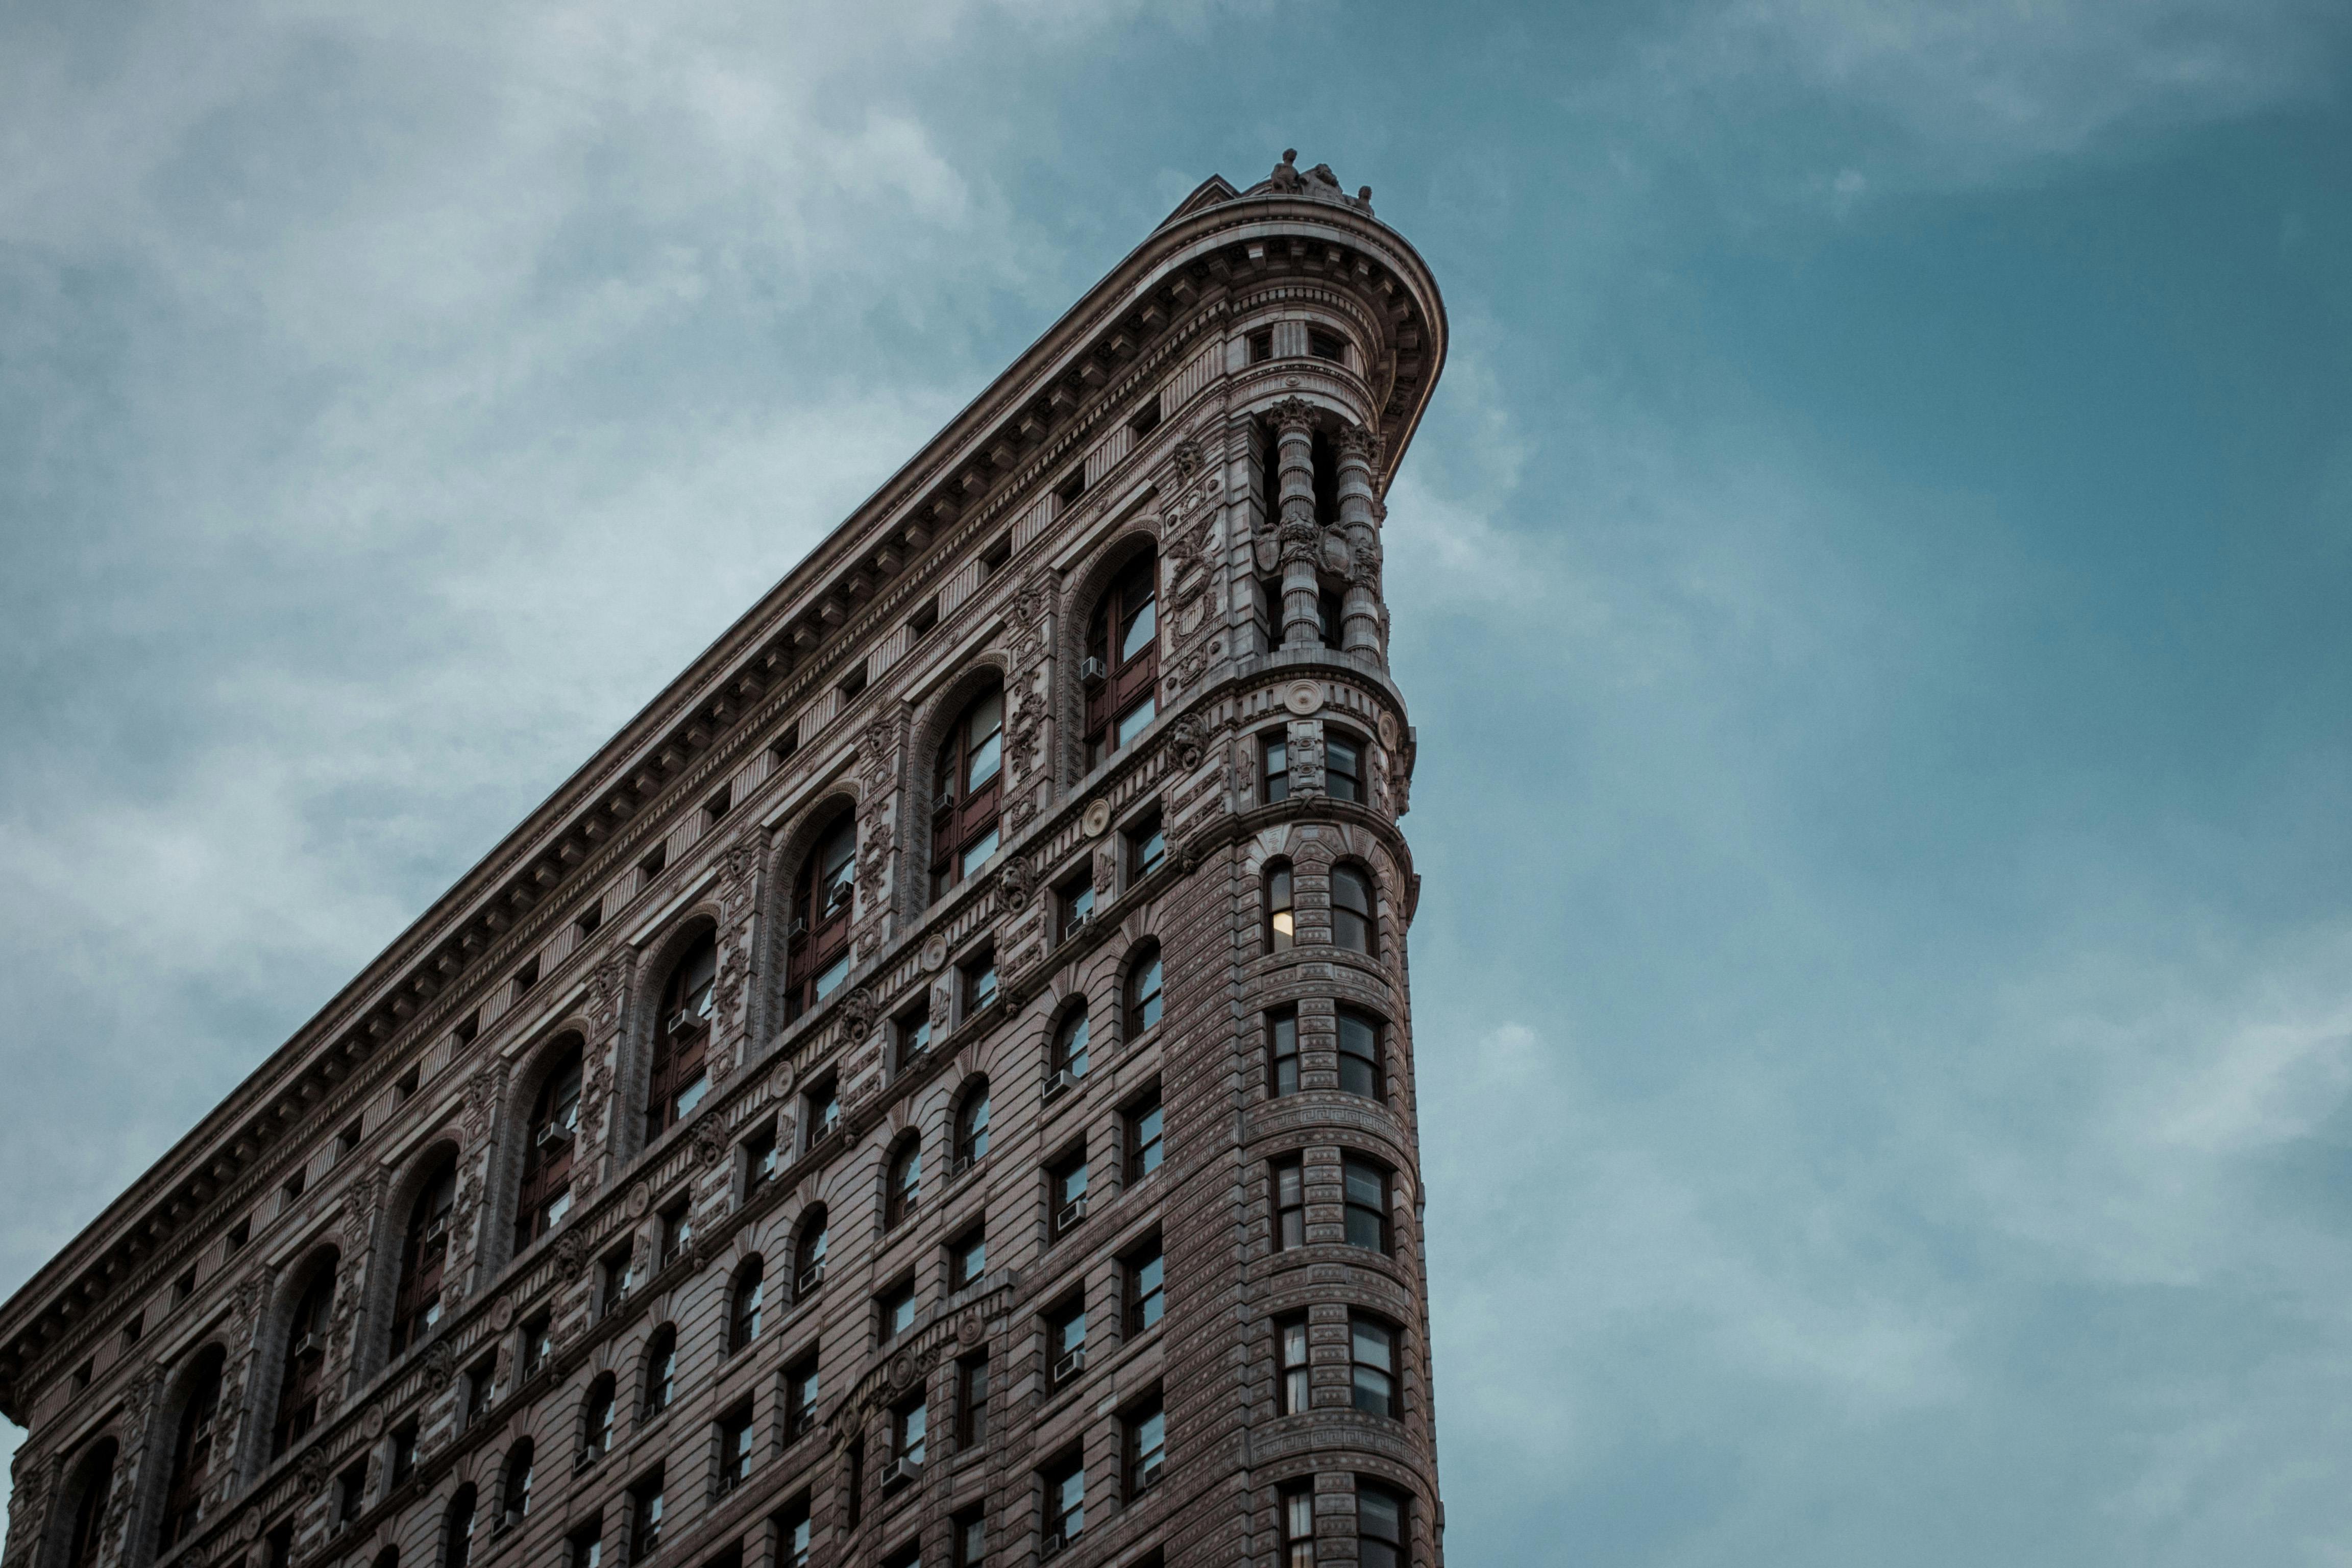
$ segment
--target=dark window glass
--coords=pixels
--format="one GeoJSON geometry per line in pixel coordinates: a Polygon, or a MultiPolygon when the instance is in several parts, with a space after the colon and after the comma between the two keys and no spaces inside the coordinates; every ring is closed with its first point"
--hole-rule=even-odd
{"type": "Polygon", "coordinates": [[[661,1239],[660,1246],[660,1267],[666,1268],[684,1256],[692,1240],[693,1228],[691,1209],[688,1201],[682,1200],[660,1215],[661,1239]]]}
{"type": "Polygon", "coordinates": [[[1129,874],[1131,880],[1139,880],[1155,871],[1166,859],[1165,832],[1160,814],[1155,811],[1147,820],[1127,834],[1129,874]]]}
{"type": "Polygon", "coordinates": [[[336,1254],[329,1254],[314,1265],[313,1278],[298,1302],[289,1329],[282,1363],[277,1411],[271,1436],[271,1458],[281,1456],[314,1426],[323,1382],[326,1347],[335,1288],[336,1254]]]}
{"type": "Polygon", "coordinates": [[[1373,903],[1370,880],[1360,868],[1347,866],[1335,867],[1331,875],[1333,941],[1339,948],[1369,954],[1374,951],[1373,903]]]}
{"type": "MultiPolygon", "coordinates": [[[[1286,801],[1288,790],[1286,733],[1279,733],[1264,740],[1262,752],[1263,797],[1266,805],[1286,801]]],[[[1274,621],[1277,637],[1279,633],[1278,598],[1274,621]]]]}
{"type": "Polygon", "coordinates": [[[1278,1412],[1283,1415],[1305,1414],[1310,1405],[1309,1340],[1307,1320],[1302,1315],[1278,1320],[1276,1330],[1278,1358],[1278,1412]]]}
{"type": "Polygon", "coordinates": [[[526,1128],[522,1171],[514,1226],[514,1250],[519,1253],[551,1230],[566,1216],[572,1202],[571,1185],[582,1095],[582,1049],[576,1043],[564,1049],[537,1092],[526,1128]]]}
{"type": "Polygon", "coordinates": [[[916,1293],[912,1283],[894,1288],[877,1299],[879,1338],[886,1342],[913,1328],[916,1315],[916,1293]]]}
{"type": "Polygon", "coordinates": [[[985,1519],[983,1510],[975,1509],[953,1517],[950,1524],[954,1568],[982,1568],[986,1549],[985,1519]]]}
{"type": "Polygon", "coordinates": [[[808,1500],[802,1497],[777,1516],[779,1568],[808,1568],[813,1544],[813,1519],[808,1500]]]}
{"type": "Polygon", "coordinates": [[[1131,742],[1154,718],[1159,645],[1156,613],[1157,556],[1147,552],[1125,566],[1093,610],[1080,673],[1086,692],[1085,737],[1089,768],[1099,763],[1112,751],[1131,742]]]}
{"type": "Polygon", "coordinates": [[[1130,1258],[1126,1269],[1127,1332],[1133,1336],[1148,1331],[1159,1321],[1164,1311],[1164,1258],[1162,1246],[1156,1237],[1147,1251],[1130,1258]]]}
{"type": "Polygon", "coordinates": [[[1083,1078],[1090,1065],[1087,1016],[1083,1010],[1074,1010],[1064,1018],[1055,1036],[1048,1089],[1050,1094],[1068,1086],[1069,1081],[1083,1078]]]}
{"type": "Polygon", "coordinates": [[[1276,1214],[1275,1245],[1277,1249],[1287,1249],[1303,1246],[1305,1215],[1303,1190],[1303,1169],[1300,1162],[1294,1159],[1276,1163],[1273,1169],[1276,1214]]]}
{"type": "Polygon", "coordinates": [[[896,1408],[892,1413],[891,1430],[894,1458],[916,1465],[923,1464],[927,1450],[927,1405],[919,1399],[896,1408]]]}
{"type": "Polygon", "coordinates": [[[971,1447],[984,1442],[989,1429],[990,1377],[988,1357],[982,1353],[962,1359],[958,1364],[958,1424],[957,1441],[961,1447],[971,1447]]]}
{"type": "Polygon", "coordinates": [[[802,1221],[799,1242],[795,1249],[795,1295],[805,1295],[821,1286],[824,1278],[828,1234],[826,1211],[820,1205],[802,1221]]]}
{"type": "Polygon", "coordinates": [[[640,1483],[633,1491],[635,1505],[630,1559],[632,1563],[642,1562],[654,1554],[659,1548],[664,1520],[663,1480],[657,1471],[655,1476],[640,1483]]]}
{"type": "Polygon", "coordinates": [[[112,1439],[103,1440],[78,1468],[75,1484],[78,1489],[73,1521],[68,1542],[64,1568],[93,1568],[106,1535],[103,1527],[114,1484],[118,1446],[112,1439]]]}
{"type": "Polygon", "coordinates": [[[849,930],[855,903],[856,826],[854,816],[845,813],[823,832],[793,876],[791,921],[787,928],[784,987],[786,1019],[795,1018],[832,993],[846,976],[851,960],[849,930]]]}
{"type": "Polygon", "coordinates": [[[1049,1169],[1050,1233],[1056,1239],[1085,1219],[1087,1211],[1088,1169],[1085,1152],[1081,1152],[1049,1169]]]}
{"type": "Polygon", "coordinates": [[[1165,1459],[1166,1430],[1164,1405],[1157,1391],[1144,1402],[1130,1410],[1125,1421],[1126,1474],[1129,1498],[1139,1497],[1160,1479],[1165,1459]]]}
{"type": "Polygon", "coordinates": [[[787,1440],[796,1439],[814,1429],[817,1419],[820,1393],[819,1366],[816,1357],[812,1356],[789,1368],[784,1375],[785,1426],[787,1440]]]}
{"type": "Polygon", "coordinates": [[[394,1298],[391,1353],[396,1357],[421,1341],[441,1316],[441,1287],[449,1245],[449,1228],[456,1191],[456,1173],[453,1166],[428,1180],[414,1202],[404,1242],[400,1274],[394,1298]]]}
{"type": "Polygon", "coordinates": [[[775,1131],[771,1125],[746,1140],[743,1145],[746,1194],[762,1188],[777,1175],[782,1164],[775,1131]]]}
{"type": "Polygon", "coordinates": [[[756,1255],[746,1260],[739,1269],[733,1285],[730,1322],[729,1348],[730,1352],[740,1352],[758,1338],[762,1323],[764,1289],[764,1262],[756,1255]]]}
{"type": "Polygon", "coordinates": [[[1353,738],[1327,732],[1325,750],[1326,793],[1333,800],[1360,802],[1363,798],[1360,778],[1361,768],[1360,745],[1353,738]]]}
{"type": "Polygon", "coordinates": [[[715,939],[707,935],[698,940],[677,963],[666,984],[656,1016],[653,1054],[645,1112],[645,1136],[648,1143],[690,1115],[709,1089],[708,1054],[710,1039],[717,960],[715,939]]]}
{"type": "Polygon", "coordinates": [[[1402,1494],[1359,1479],[1357,1490],[1360,1568],[1403,1568],[1407,1561],[1404,1549],[1407,1504],[1402,1494]]]}
{"type": "Polygon", "coordinates": [[[1284,1568],[1313,1568],[1316,1562],[1315,1549],[1313,1500],[1311,1484],[1297,1484],[1284,1488],[1280,1500],[1283,1527],[1284,1568]]]}
{"type": "Polygon", "coordinates": [[[461,1486],[453,1498],[445,1520],[442,1568],[466,1568],[470,1560],[477,1506],[477,1493],[474,1486],[461,1486]]]}
{"type": "Polygon", "coordinates": [[[1001,687],[980,695],[964,709],[936,756],[933,779],[931,894],[934,899],[977,871],[999,848],[1004,700],[1001,687]]]}
{"type": "Polygon", "coordinates": [[[1297,1093],[1300,1087],[1300,1064],[1296,1008],[1283,1008],[1268,1015],[1269,1083],[1270,1092],[1277,1097],[1297,1093]]]}
{"type": "Polygon", "coordinates": [[[968,1016],[994,1003],[998,994],[998,977],[992,948],[967,964],[962,970],[963,1013],[968,1016]]]}
{"type": "Polygon", "coordinates": [[[1349,1245],[1387,1252],[1390,1247],[1388,1176],[1382,1169],[1367,1162],[1350,1158],[1344,1164],[1346,1239],[1349,1245]]]}
{"type": "Polygon", "coordinates": [[[1047,1318],[1049,1373],[1053,1382],[1058,1384],[1084,1371],[1086,1362],[1087,1320],[1083,1299],[1068,1302],[1047,1318]]]}
{"type": "Polygon", "coordinates": [[[1127,1035],[1131,1040],[1160,1022],[1162,1009],[1162,969],[1160,949],[1155,944],[1148,945],[1138,956],[1131,966],[1127,987],[1127,1035]]]}
{"type": "Polygon", "coordinates": [[[959,1172],[969,1167],[986,1155],[989,1145],[990,1100],[987,1083],[982,1080],[966,1091],[958,1113],[956,1161],[959,1172]]]}
{"type": "Polygon", "coordinates": [[[1160,1167],[1163,1154],[1163,1110],[1156,1091],[1149,1101],[1133,1108],[1128,1112],[1125,1144],[1128,1153],[1126,1179],[1129,1185],[1142,1181],[1160,1167]]]}
{"type": "Polygon", "coordinates": [[[1398,1393],[1396,1333],[1392,1328],[1376,1319],[1356,1313],[1350,1318],[1351,1338],[1352,1397],[1355,1409],[1392,1418],[1402,1415],[1398,1393]]]}
{"type": "Polygon", "coordinates": [[[645,1391],[644,1410],[648,1415],[666,1410],[675,1393],[677,1350],[677,1335],[674,1327],[665,1325],[656,1330],[649,1344],[645,1362],[645,1391]]]}
{"type": "Polygon", "coordinates": [[[895,1226],[918,1211],[921,1196],[921,1154],[919,1136],[910,1134],[898,1141],[887,1167],[884,1215],[885,1227],[895,1226]]]}
{"type": "Polygon", "coordinates": [[[566,1543],[567,1568],[602,1568],[602,1522],[600,1515],[596,1521],[568,1537],[566,1543]]]}
{"type": "Polygon", "coordinates": [[[610,1451],[614,1435],[615,1403],[615,1380],[608,1373],[598,1378],[591,1386],[583,1409],[583,1461],[594,1461],[610,1451]]]}
{"type": "Polygon", "coordinates": [[[534,1468],[535,1445],[532,1439],[525,1436],[511,1450],[504,1468],[500,1495],[500,1504],[503,1521],[509,1526],[527,1517],[530,1507],[534,1468]]]}
{"type": "Polygon", "coordinates": [[[1082,1462],[1073,1458],[1045,1473],[1045,1489],[1048,1545],[1058,1547],[1075,1543],[1083,1533],[1085,1523],[1085,1474],[1082,1462]]]}
{"type": "Polygon", "coordinates": [[[751,1466],[754,1444],[752,1409],[747,1405],[730,1413],[721,1422],[719,1427],[719,1489],[723,1494],[730,1492],[747,1479],[751,1466]]]}
{"type": "Polygon", "coordinates": [[[1384,1094],[1380,1028],[1370,1020],[1353,1013],[1343,1012],[1339,1015],[1339,1087],[1344,1092],[1376,1099],[1384,1094]]]}
{"type": "Polygon", "coordinates": [[[959,1237],[950,1247],[950,1275],[951,1289],[961,1289],[979,1281],[985,1274],[987,1251],[984,1228],[974,1228],[959,1237]]]}
{"type": "Polygon", "coordinates": [[[1091,879],[1068,884],[1059,893],[1061,910],[1060,931],[1062,938],[1066,940],[1083,926],[1092,916],[1096,901],[1091,879]]]}

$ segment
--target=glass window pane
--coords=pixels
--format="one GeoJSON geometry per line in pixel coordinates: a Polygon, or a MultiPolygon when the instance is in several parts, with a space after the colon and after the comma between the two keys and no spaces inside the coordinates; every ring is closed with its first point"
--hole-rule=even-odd
{"type": "Polygon", "coordinates": [[[1152,697],[1148,696],[1119,717],[1117,729],[1117,743],[1124,747],[1151,723],[1156,715],[1156,702],[1152,697]]]}

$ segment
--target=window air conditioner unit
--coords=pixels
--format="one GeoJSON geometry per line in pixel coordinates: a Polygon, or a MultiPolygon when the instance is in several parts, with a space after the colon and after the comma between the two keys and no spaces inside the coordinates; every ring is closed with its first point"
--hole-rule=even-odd
{"type": "Polygon", "coordinates": [[[1058,1383],[1083,1371],[1086,1365],[1086,1349],[1083,1344],[1066,1352],[1055,1361],[1053,1373],[1054,1380],[1058,1383]]]}
{"type": "Polygon", "coordinates": [[[935,813],[951,809],[956,804],[954,793],[951,788],[939,791],[935,796],[933,805],[935,813]]]}
{"type": "Polygon", "coordinates": [[[950,1177],[960,1177],[972,1169],[977,1161],[969,1156],[958,1155],[952,1162],[950,1173],[950,1177]]]}
{"type": "Polygon", "coordinates": [[[1080,679],[1088,684],[1099,684],[1108,678],[1108,671],[1104,660],[1097,657],[1088,657],[1083,660],[1080,669],[1080,679]]]}
{"type": "Polygon", "coordinates": [[[573,1130],[559,1122],[552,1122],[538,1130],[535,1142],[542,1150],[566,1147],[573,1142],[573,1130]]]}
{"type": "Polygon", "coordinates": [[[853,883],[844,881],[834,885],[828,892],[826,903],[826,912],[828,917],[837,909],[848,905],[853,893],[853,883]]]}
{"type": "Polygon", "coordinates": [[[1048,1531],[1045,1538],[1041,1552],[1041,1558],[1049,1559],[1057,1555],[1069,1545],[1068,1538],[1057,1528],[1048,1531]]]}
{"type": "Polygon", "coordinates": [[[1162,1470],[1162,1459],[1155,1458],[1139,1463],[1136,1467],[1133,1482],[1133,1489],[1138,1492],[1148,1489],[1160,1479],[1162,1470]]]}
{"type": "Polygon", "coordinates": [[[1068,1229],[1086,1217],[1087,1211],[1087,1196],[1081,1195],[1064,1206],[1055,1216],[1055,1227],[1057,1231],[1068,1229]]]}
{"type": "Polygon", "coordinates": [[[804,1294],[818,1288],[824,1282],[825,1268],[824,1262],[821,1260],[800,1271],[797,1280],[797,1291],[804,1294]]]}
{"type": "Polygon", "coordinates": [[[429,1219],[424,1234],[424,1239],[428,1242],[446,1237],[450,1221],[446,1215],[434,1216],[429,1219]]]}
{"type": "Polygon", "coordinates": [[[1089,908],[1074,912],[1069,918],[1066,925],[1066,934],[1075,933],[1092,921],[1094,910],[1089,908]]]}
{"type": "Polygon", "coordinates": [[[290,1346],[289,1355],[298,1358],[313,1354],[323,1354],[324,1345],[322,1337],[315,1333],[306,1331],[297,1336],[290,1346]]]}
{"type": "Polygon", "coordinates": [[[922,1461],[902,1457],[892,1461],[884,1473],[881,1483],[886,1487],[902,1482],[911,1482],[919,1479],[922,1468],[922,1461]]]}
{"type": "Polygon", "coordinates": [[[1067,1068],[1053,1070],[1048,1076],[1045,1089],[1045,1097],[1049,1100],[1055,1098],[1074,1089],[1078,1081],[1077,1075],[1067,1068]]]}

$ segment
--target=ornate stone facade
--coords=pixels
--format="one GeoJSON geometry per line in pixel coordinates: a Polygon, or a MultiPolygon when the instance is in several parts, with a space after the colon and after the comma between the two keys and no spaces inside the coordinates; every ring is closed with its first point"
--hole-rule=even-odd
{"type": "Polygon", "coordinates": [[[1213,1566],[1443,1561],[1405,959],[1415,879],[1402,837],[1413,736],[1387,667],[1381,502],[1444,363],[1444,308],[1412,249],[1329,173],[1288,155],[1255,188],[1208,181],[950,427],[0,1312],[0,1411],[27,1426],[5,1552],[35,1568],[449,1564],[465,1518],[468,1567],[572,1564],[598,1531],[603,1563],[632,1563],[658,1496],[660,1560],[760,1568],[805,1562],[878,1568],[911,1562],[1213,1566]],[[176,1490],[173,1454],[217,1364],[212,1468],[176,1490]],[[525,1163],[556,1217],[509,1257],[525,1163]],[[937,764],[995,691],[1002,745],[937,764]],[[332,1304],[314,1333],[291,1301],[331,1258],[332,1304]],[[578,1049],[580,1098],[569,1122],[541,1089],[578,1049]],[[165,1549],[166,1496],[202,1505],[165,1549]],[[100,1521],[73,1563],[75,1519],[100,1521]]]}

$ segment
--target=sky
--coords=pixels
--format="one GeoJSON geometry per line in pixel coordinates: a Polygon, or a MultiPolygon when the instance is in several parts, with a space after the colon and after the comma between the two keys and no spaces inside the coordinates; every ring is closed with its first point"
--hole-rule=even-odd
{"type": "Polygon", "coordinates": [[[0,13],[0,1292],[13,1289],[396,934],[1211,173],[1251,184],[1289,146],[1359,185],[1426,258],[1448,300],[1452,356],[1388,503],[1393,663],[1421,735],[1409,833],[1425,886],[1411,937],[1446,1543],[1457,1565],[2352,1563],[2352,11],[2315,0],[1725,0],[1517,8],[1286,3],[546,4],[61,5],[0,13]]]}

